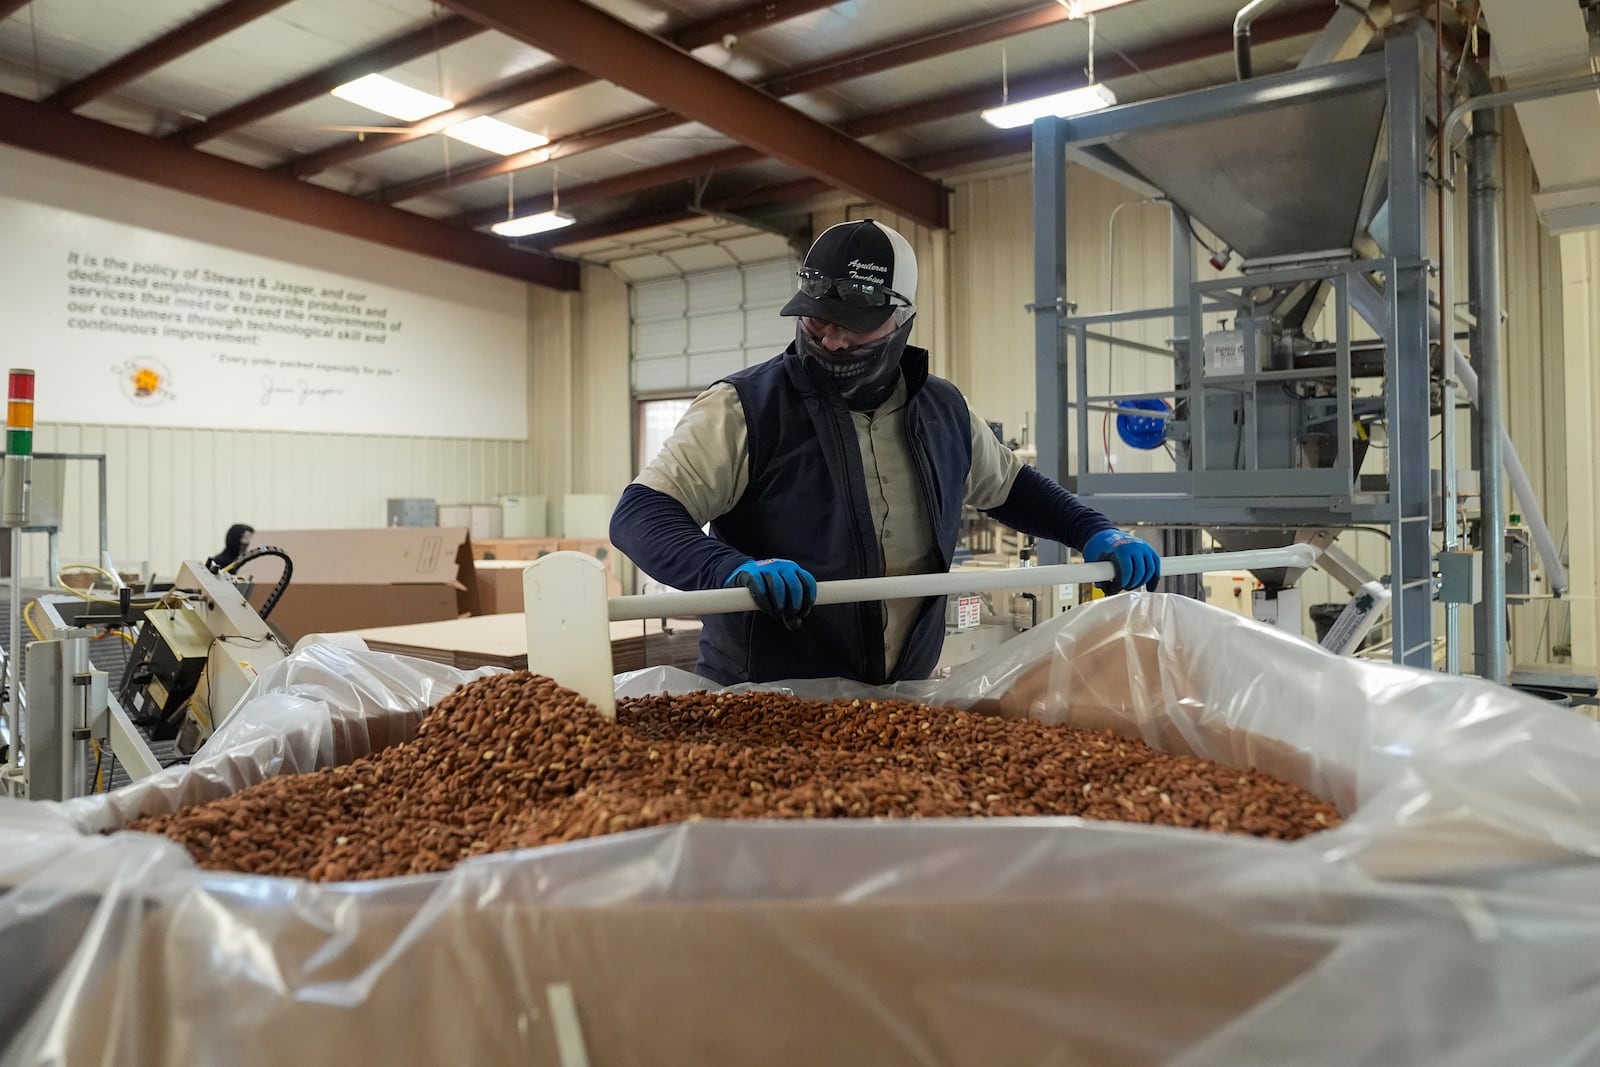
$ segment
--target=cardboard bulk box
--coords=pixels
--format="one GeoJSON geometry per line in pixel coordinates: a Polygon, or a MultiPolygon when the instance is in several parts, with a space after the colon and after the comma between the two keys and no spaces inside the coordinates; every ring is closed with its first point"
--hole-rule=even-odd
{"type": "Polygon", "coordinates": [[[529,561],[541,558],[558,550],[561,543],[555,538],[500,538],[485,540],[474,539],[472,545],[474,560],[512,560],[529,561]]]}
{"type": "Polygon", "coordinates": [[[480,613],[484,615],[511,613],[521,613],[524,609],[523,580],[528,561],[511,559],[490,559],[474,561],[476,585],[480,613]]]}
{"type": "Polygon", "coordinates": [[[558,544],[561,551],[575,551],[591,556],[601,562],[606,568],[608,596],[612,597],[621,596],[623,592],[625,559],[607,539],[561,539],[558,544]]]}
{"type": "MultiPolygon", "coordinates": [[[[450,619],[480,611],[470,540],[465,528],[378,528],[309,530],[257,531],[252,541],[253,547],[277,546],[293,559],[294,573],[289,587],[269,617],[291,642],[307,634],[450,619]]],[[[248,564],[241,572],[256,583],[249,600],[260,609],[280,576],[282,561],[269,557],[248,564]]]]}

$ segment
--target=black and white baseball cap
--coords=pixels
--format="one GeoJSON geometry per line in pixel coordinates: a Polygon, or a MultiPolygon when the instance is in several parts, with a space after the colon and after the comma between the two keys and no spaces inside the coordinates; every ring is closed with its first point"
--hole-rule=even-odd
{"type": "Polygon", "coordinates": [[[837,281],[861,282],[890,292],[885,302],[862,306],[859,294],[853,298],[842,298],[836,286],[819,295],[809,295],[802,287],[781,310],[780,315],[814,317],[856,332],[869,332],[880,327],[897,306],[914,304],[917,282],[917,267],[914,249],[900,233],[871,219],[835,224],[819,235],[806,255],[804,267],[837,281]]]}

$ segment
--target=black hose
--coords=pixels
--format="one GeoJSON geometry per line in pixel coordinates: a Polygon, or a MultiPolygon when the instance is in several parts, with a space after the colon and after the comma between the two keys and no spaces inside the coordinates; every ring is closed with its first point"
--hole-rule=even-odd
{"type": "Polygon", "coordinates": [[[1251,51],[1251,34],[1249,28],[1237,28],[1234,35],[1234,48],[1237,77],[1239,81],[1247,80],[1253,76],[1253,69],[1251,51]]]}
{"type": "Polygon", "coordinates": [[[284,563],[284,570],[273,590],[264,603],[260,611],[260,617],[264,621],[269,617],[273,609],[291,582],[293,570],[292,560],[285,551],[274,546],[262,546],[249,551],[224,569],[228,572],[232,572],[246,563],[256,559],[269,556],[280,558],[284,563]]]}

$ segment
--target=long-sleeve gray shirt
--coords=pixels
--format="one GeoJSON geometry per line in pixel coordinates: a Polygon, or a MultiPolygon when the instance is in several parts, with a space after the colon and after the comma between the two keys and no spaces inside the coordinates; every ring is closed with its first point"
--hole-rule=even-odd
{"type": "MultiPolygon", "coordinates": [[[[750,482],[748,437],[742,406],[734,386],[720,382],[697,397],[661,450],[639,475],[635,482],[680,501],[696,523],[703,526],[735,507],[750,482]]],[[[885,576],[929,572],[939,568],[938,550],[905,435],[905,386],[903,380],[883,405],[873,412],[852,412],[885,576]]],[[[965,482],[965,503],[980,509],[997,508],[1006,501],[1023,464],[968,407],[973,458],[965,482]]],[[[885,602],[885,662],[896,663],[916,614],[916,601],[885,602]]]]}

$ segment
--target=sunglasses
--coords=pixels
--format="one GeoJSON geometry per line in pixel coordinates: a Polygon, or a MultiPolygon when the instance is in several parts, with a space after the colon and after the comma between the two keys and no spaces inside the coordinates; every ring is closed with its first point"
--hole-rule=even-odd
{"type": "Polygon", "coordinates": [[[834,279],[815,269],[802,267],[797,273],[799,291],[810,298],[818,299],[833,294],[847,307],[860,308],[882,307],[891,306],[891,297],[907,307],[912,303],[907,297],[883,285],[855,279],[834,279]]]}

